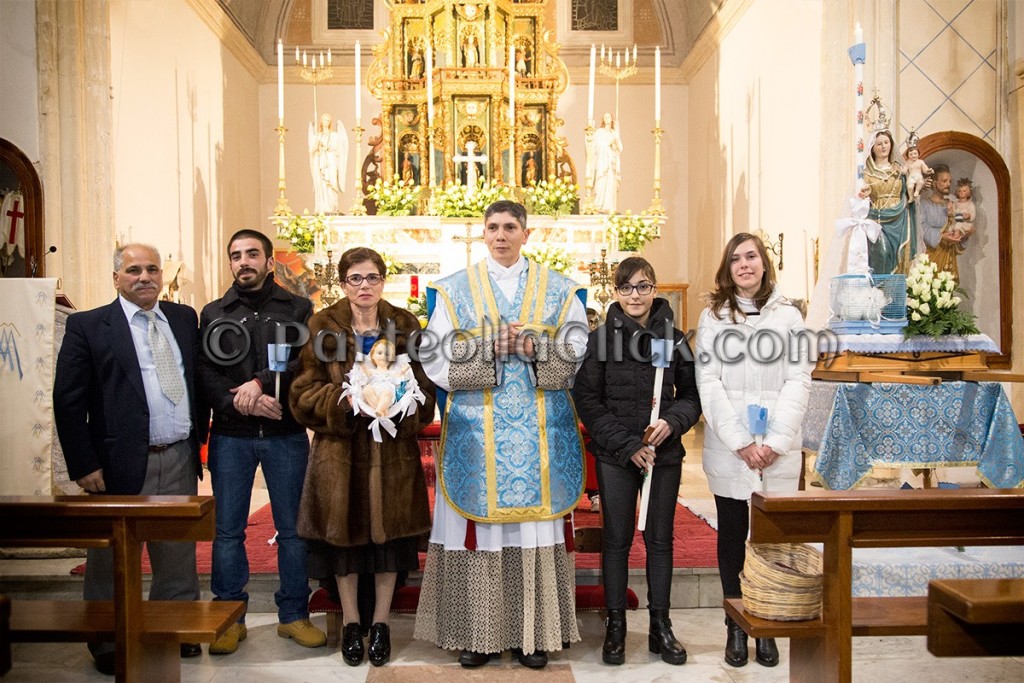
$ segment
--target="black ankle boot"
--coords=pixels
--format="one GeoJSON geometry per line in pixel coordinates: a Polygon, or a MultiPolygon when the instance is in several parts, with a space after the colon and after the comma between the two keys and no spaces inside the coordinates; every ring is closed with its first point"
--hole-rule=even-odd
{"type": "Polygon", "coordinates": [[[667,663],[675,665],[680,665],[685,663],[687,659],[687,653],[684,647],[676,639],[673,633],[671,621],[668,616],[668,610],[650,610],[649,652],[661,655],[662,660],[667,663]]]}
{"type": "Polygon", "coordinates": [[[774,638],[757,638],[755,641],[755,658],[757,663],[766,667],[773,667],[777,665],[779,661],[779,654],[776,643],[774,638]]]}
{"type": "Polygon", "coordinates": [[[362,662],[364,654],[364,647],[362,639],[361,628],[359,623],[351,623],[345,625],[343,629],[341,652],[345,663],[351,666],[357,666],[362,662]]]}
{"type": "Polygon", "coordinates": [[[746,665],[748,661],[748,636],[736,622],[732,618],[727,616],[725,620],[727,627],[727,640],[725,650],[725,659],[726,663],[734,667],[741,667],[746,665]]]}
{"type": "Polygon", "coordinates": [[[606,634],[602,650],[602,659],[604,663],[616,665],[624,664],[624,644],[626,633],[626,618],[624,609],[609,609],[607,613],[606,626],[606,634]]]}
{"type": "Polygon", "coordinates": [[[390,632],[388,624],[382,623],[375,623],[370,627],[367,653],[368,659],[371,665],[376,666],[381,666],[385,664],[390,660],[391,652],[390,632]]]}

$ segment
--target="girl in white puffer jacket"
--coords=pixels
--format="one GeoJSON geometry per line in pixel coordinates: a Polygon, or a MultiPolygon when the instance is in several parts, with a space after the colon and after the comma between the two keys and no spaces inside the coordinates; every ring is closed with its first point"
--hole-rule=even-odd
{"type": "MultiPolygon", "coordinates": [[[[724,597],[741,597],[739,578],[745,559],[745,545],[749,528],[749,499],[754,490],[796,491],[801,469],[801,426],[809,395],[813,336],[804,334],[803,318],[797,307],[775,290],[775,272],[762,241],[752,234],[740,233],[729,239],[716,275],[716,289],[709,296],[709,305],[701,314],[697,336],[697,382],[705,419],[702,462],[718,511],[718,558],[724,597]],[[767,428],[759,446],[748,422],[748,405],[767,407],[767,428]]],[[[747,635],[727,617],[728,635],[724,659],[733,667],[747,664],[747,635]]],[[[756,639],[756,661],[768,667],[778,664],[778,651],[773,639],[756,639]]]]}

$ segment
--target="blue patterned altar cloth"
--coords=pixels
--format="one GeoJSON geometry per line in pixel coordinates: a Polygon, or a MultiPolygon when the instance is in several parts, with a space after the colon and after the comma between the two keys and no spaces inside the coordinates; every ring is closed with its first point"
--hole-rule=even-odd
{"type": "Polygon", "coordinates": [[[814,381],[803,425],[804,448],[818,452],[814,473],[828,489],[852,489],[870,473],[873,466],[904,467],[938,467],[975,465],[982,481],[993,488],[1015,488],[1024,485],[1024,445],[1014,412],[999,383],[950,382],[934,385],[838,383],[814,381]]]}
{"type": "Polygon", "coordinates": [[[837,335],[838,347],[835,352],[847,351],[859,353],[879,354],[886,353],[939,352],[965,353],[976,352],[999,353],[999,349],[991,338],[983,334],[960,336],[944,336],[937,338],[929,336],[914,336],[906,339],[902,334],[865,334],[861,335],[837,335]]]}

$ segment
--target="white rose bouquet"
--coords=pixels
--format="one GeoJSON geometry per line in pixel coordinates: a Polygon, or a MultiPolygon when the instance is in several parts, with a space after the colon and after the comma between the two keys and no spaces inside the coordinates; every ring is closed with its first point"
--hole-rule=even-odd
{"type": "Polygon", "coordinates": [[[530,214],[559,216],[572,213],[577,206],[578,198],[578,187],[564,178],[551,176],[551,177],[532,184],[525,189],[525,206],[530,214]]]}
{"type": "Polygon", "coordinates": [[[566,251],[557,247],[552,247],[542,244],[541,246],[523,251],[523,255],[529,259],[550,269],[565,275],[569,275],[575,263],[566,251]]]}
{"type": "Polygon", "coordinates": [[[948,271],[938,271],[937,265],[931,261],[926,254],[919,254],[911,264],[906,282],[907,298],[908,324],[904,331],[905,338],[921,334],[936,337],[944,335],[965,335],[978,333],[974,315],[960,310],[961,294],[966,296],[964,290],[958,286],[952,274],[948,271]]]}
{"type": "Polygon", "coordinates": [[[658,237],[657,218],[643,212],[634,216],[630,210],[624,214],[612,213],[605,220],[605,226],[617,237],[619,250],[626,251],[638,251],[648,242],[658,237]]]}
{"type": "Polygon", "coordinates": [[[315,250],[318,237],[322,239],[326,231],[326,222],[324,214],[312,215],[305,213],[301,215],[294,215],[289,218],[285,217],[278,221],[277,237],[288,241],[295,252],[300,253],[311,253],[315,250]]]}
{"type": "Polygon", "coordinates": [[[401,179],[385,181],[379,178],[368,189],[367,196],[376,203],[378,215],[395,216],[409,216],[415,208],[420,196],[421,188],[417,186],[411,181],[406,181],[401,179]]]}
{"type": "Polygon", "coordinates": [[[491,203],[503,199],[509,199],[513,196],[510,188],[493,180],[487,181],[479,177],[475,191],[471,196],[467,192],[467,187],[456,184],[450,184],[442,190],[436,188],[431,196],[428,211],[430,215],[449,217],[471,217],[482,216],[485,210],[491,203]]]}

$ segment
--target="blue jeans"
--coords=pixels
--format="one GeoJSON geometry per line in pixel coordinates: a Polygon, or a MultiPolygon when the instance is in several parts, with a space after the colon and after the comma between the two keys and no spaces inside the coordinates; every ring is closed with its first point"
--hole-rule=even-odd
{"type": "Polygon", "coordinates": [[[261,465],[269,494],[274,524],[277,530],[278,564],[280,587],[275,596],[280,623],[288,623],[308,617],[308,599],[310,591],[306,569],[306,542],[296,535],[296,523],[308,459],[309,443],[305,433],[265,438],[249,437],[235,437],[213,434],[210,438],[208,463],[216,505],[216,535],[213,543],[211,588],[216,600],[240,600],[248,603],[249,564],[244,544],[252,490],[257,465],[261,465]]]}

